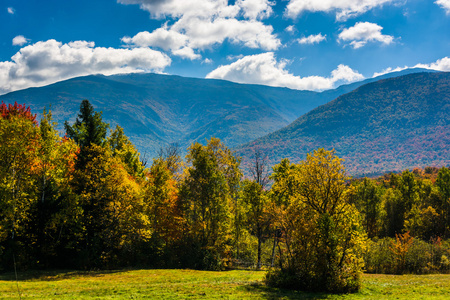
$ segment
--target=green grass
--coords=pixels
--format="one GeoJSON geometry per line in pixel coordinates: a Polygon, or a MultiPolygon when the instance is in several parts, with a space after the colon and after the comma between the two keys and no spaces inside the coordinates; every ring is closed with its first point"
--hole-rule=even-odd
{"type": "Polygon", "coordinates": [[[407,299],[450,299],[450,275],[405,275],[401,276],[387,275],[363,275],[363,287],[360,292],[355,294],[339,295],[300,292],[269,288],[261,284],[265,271],[237,271],[214,272],[187,270],[134,270],[132,271],[102,272],[66,272],[24,273],[19,274],[19,279],[17,283],[13,274],[0,275],[0,299],[20,299],[18,289],[19,288],[22,299],[85,299],[89,298],[104,299],[248,299],[407,299]]]}

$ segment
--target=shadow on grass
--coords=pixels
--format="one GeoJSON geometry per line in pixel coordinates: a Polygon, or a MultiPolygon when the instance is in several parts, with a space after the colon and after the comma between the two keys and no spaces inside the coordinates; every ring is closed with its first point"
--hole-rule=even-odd
{"type": "Polygon", "coordinates": [[[326,299],[329,294],[325,293],[319,293],[305,292],[285,289],[275,288],[269,287],[261,283],[256,283],[247,285],[240,287],[240,288],[245,290],[253,294],[259,298],[264,299],[281,299],[279,298],[286,299],[326,299]]]}
{"type": "MultiPolygon", "coordinates": [[[[34,270],[31,271],[22,271],[17,273],[17,279],[20,281],[30,280],[53,281],[62,280],[77,277],[83,276],[96,277],[100,277],[106,274],[111,274],[125,272],[128,270],[105,270],[97,271],[65,270],[50,270],[48,271],[34,270]]],[[[0,273],[0,280],[5,281],[16,281],[16,276],[14,272],[8,272],[6,273],[0,273]]]]}

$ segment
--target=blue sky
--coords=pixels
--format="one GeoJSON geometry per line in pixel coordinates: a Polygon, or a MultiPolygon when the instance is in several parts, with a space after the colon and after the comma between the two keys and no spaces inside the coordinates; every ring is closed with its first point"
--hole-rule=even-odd
{"type": "Polygon", "coordinates": [[[28,87],[44,85],[73,77],[91,74],[109,74],[140,72],[153,72],[203,78],[218,78],[244,83],[253,83],[287,87],[296,89],[323,90],[383,73],[409,67],[423,67],[450,72],[450,0],[233,0],[66,0],[0,0],[0,94],[28,87]]]}

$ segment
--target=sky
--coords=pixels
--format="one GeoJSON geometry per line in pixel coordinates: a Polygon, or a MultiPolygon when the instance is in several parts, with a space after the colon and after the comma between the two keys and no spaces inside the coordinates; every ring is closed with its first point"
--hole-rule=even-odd
{"type": "Polygon", "coordinates": [[[450,72],[450,0],[177,0],[0,0],[0,94],[25,88],[45,85],[75,77],[96,74],[110,75],[123,73],[146,72],[177,75],[188,77],[223,79],[241,83],[261,84],[295,89],[320,91],[405,68],[420,67],[450,72]]]}

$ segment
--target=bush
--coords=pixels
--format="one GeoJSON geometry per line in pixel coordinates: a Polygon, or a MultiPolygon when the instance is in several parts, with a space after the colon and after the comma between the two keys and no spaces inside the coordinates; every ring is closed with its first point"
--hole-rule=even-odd
{"type": "Polygon", "coordinates": [[[441,273],[448,273],[450,270],[450,262],[448,258],[450,257],[450,241],[442,242],[439,238],[430,240],[430,242],[426,242],[420,239],[414,238],[411,244],[405,250],[403,258],[399,258],[399,253],[395,251],[393,247],[398,241],[392,238],[382,238],[384,239],[374,240],[369,242],[364,258],[366,268],[366,272],[371,273],[396,274],[418,274],[441,273]]]}

